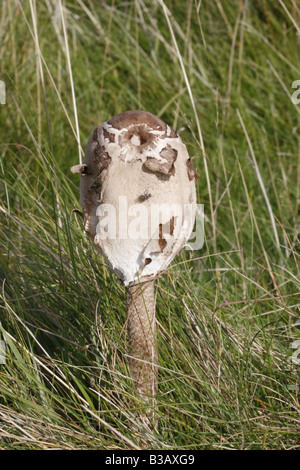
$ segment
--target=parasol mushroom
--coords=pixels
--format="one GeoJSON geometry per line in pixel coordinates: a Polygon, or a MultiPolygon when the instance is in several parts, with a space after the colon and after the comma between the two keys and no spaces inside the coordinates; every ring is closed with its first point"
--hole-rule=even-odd
{"type": "Polygon", "coordinates": [[[93,132],[87,145],[83,164],[72,167],[71,172],[81,174],[80,195],[84,219],[84,229],[91,238],[95,247],[107,260],[113,271],[126,287],[127,299],[127,315],[130,351],[130,371],[138,393],[150,403],[154,404],[158,386],[155,311],[154,280],[163,272],[188,240],[194,225],[196,209],[196,199],[195,180],[197,176],[184,144],[179,136],[172,128],[149,112],[138,110],[123,112],[106,121],[93,132]]]}

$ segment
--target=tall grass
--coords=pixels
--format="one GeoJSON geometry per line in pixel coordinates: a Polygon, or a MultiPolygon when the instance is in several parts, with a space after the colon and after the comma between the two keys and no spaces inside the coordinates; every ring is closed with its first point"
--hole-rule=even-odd
{"type": "Polygon", "coordinates": [[[299,279],[300,107],[291,102],[291,82],[300,78],[299,55],[300,7],[295,0],[272,2],[254,0],[226,1],[159,0],[106,1],[2,0],[0,16],[0,77],[7,85],[7,105],[0,105],[1,231],[1,297],[0,338],[5,344],[5,364],[0,365],[0,445],[2,449],[142,449],[299,449],[299,279]],[[134,410],[141,407],[128,372],[125,300],[124,290],[84,235],[81,219],[71,211],[79,205],[78,179],[68,169],[79,162],[87,139],[96,126],[121,111],[140,108],[152,112],[176,128],[187,145],[200,176],[197,184],[198,202],[205,205],[205,246],[198,252],[183,251],[156,284],[159,362],[158,431],[149,432],[136,418],[134,410]]]}

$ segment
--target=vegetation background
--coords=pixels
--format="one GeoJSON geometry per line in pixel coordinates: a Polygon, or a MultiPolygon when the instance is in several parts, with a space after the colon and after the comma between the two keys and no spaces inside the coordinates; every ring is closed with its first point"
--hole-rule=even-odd
{"type": "Polygon", "coordinates": [[[299,449],[299,374],[300,368],[299,299],[300,106],[291,101],[292,83],[300,77],[300,6],[298,0],[150,0],[40,0],[0,0],[0,79],[6,83],[6,105],[0,105],[0,182],[1,278],[0,343],[5,350],[0,367],[0,449],[274,449],[299,449]],[[78,176],[71,174],[69,168],[79,162],[91,131],[108,118],[127,109],[145,109],[157,115],[179,131],[200,174],[197,185],[198,201],[205,206],[205,244],[199,252],[183,251],[156,284],[160,388],[156,413],[160,422],[157,432],[145,429],[133,411],[141,405],[134,392],[127,367],[125,290],[95,252],[83,231],[81,219],[71,213],[79,204],[78,176]]]}

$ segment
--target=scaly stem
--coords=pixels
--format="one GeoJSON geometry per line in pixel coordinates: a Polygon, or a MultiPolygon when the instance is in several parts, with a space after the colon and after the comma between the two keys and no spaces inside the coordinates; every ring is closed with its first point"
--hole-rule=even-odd
{"type": "MultiPolygon", "coordinates": [[[[127,294],[127,303],[128,329],[130,349],[130,365],[131,375],[135,383],[137,392],[150,403],[154,405],[157,392],[157,361],[156,330],[155,309],[154,286],[154,280],[137,285],[128,286],[126,290],[127,294]]],[[[152,413],[147,412],[148,419],[152,413]]]]}

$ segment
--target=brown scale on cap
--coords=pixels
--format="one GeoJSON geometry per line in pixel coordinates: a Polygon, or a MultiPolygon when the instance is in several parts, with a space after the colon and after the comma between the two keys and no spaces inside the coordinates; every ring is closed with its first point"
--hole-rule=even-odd
{"type": "Polygon", "coordinates": [[[92,135],[93,146],[94,160],[93,158],[94,163],[96,163],[99,169],[99,174],[105,169],[107,169],[111,161],[111,158],[107,151],[106,152],[105,146],[100,144],[98,133],[99,128],[96,128],[92,135]]]}
{"type": "Polygon", "coordinates": [[[105,147],[98,144],[94,151],[95,159],[94,157],[94,162],[98,165],[99,169],[99,175],[105,168],[106,170],[111,162],[111,158],[109,154],[105,151],[105,147]]]}
{"type": "Polygon", "coordinates": [[[190,181],[195,180],[196,183],[199,177],[199,173],[196,171],[195,171],[191,158],[189,158],[186,162],[187,167],[187,171],[188,175],[190,181]]]}
{"type": "Polygon", "coordinates": [[[150,128],[154,130],[164,131],[167,134],[168,127],[170,130],[170,135],[167,137],[174,138],[178,137],[178,134],[163,121],[158,118],[152,114],[148,112],[139,110],[134,110],[130,111],[127,111],[117,115],[107,121],[107,123],[116,129],[120,130],[126,128],[135,124],[144,124],[150,128]]]}
{"type": "Polygon", "coordinates": [[[159,173],[163,175],[175,175],[175,169],[174,164],[177,158],[178,150],[174,149],[168,144],[165,148],[162,149],[159,155],[163,158],[164,161],[157,160],[157,158],[152,157],[148,157],[146,161],[143,165],[143,169],[155,173],[159,173]]]}
{"type": "Polygon", "coordinates": [[[113,142],[114,144],[115,140],[115,135],[109,132],[107,129],[103,128],[103,137],[109,140],[109,142],[113,142]]]}
{"type": "Polygon", "coordinates": [[[115,134],[109,130],[110,126],[114,129],[121,130],[127,129],[127,132],[123,134],[124,143],[131,142],[131,140],[134,136],[139,138],[139,151],[143,152],[144,148],[154,143],[157,138],[156,132],[161,132],[160,138],[177,138],[178,134],[169,126],[161,120],[150,113],[145,111],[136,110],[132,111],[127,111],[111,118],[106,123],[108,127],[103,128],[103,136],[109,140],[109,142],[115,142],[115,134]],[[150,132],[154,130],[154,134],[150,132]]]}
{"type": "Polygon", "coordinates": [[[84,226],[87,233],[93,240],[95,236],[96,232],[96,211],[99,204],[99,200],[101,199],[101,186],[99,180],[96,180],[92,186],[89,189],[86,194],[83,202],[83,206],[84,226]]]}

